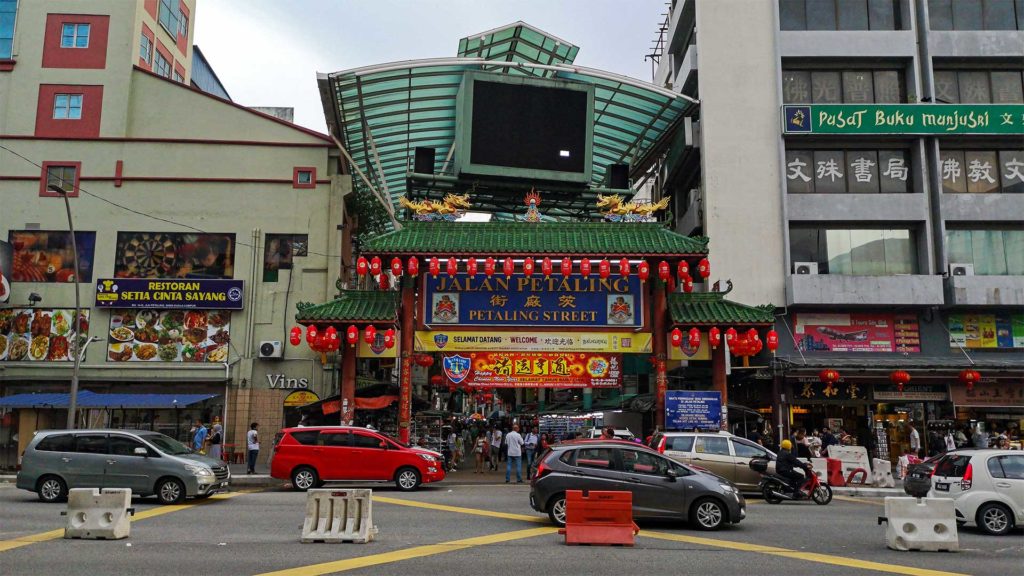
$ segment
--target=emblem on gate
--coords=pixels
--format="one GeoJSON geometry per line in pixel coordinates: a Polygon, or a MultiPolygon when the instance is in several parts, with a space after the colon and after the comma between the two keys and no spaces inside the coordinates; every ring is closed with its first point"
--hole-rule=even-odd
{"type": "Polygon", "coordinates": [[[461,355],[453,355],[443,358],[443,365],[444,371],[449,380],[458,385],[469,376],[471,363],[470,358],[459,356],[461,355]]]}
{"type": "Polygon", "coordinates": [[[630,324],[634,322],[633,307],[633,295],[608,295],[608,318],[611,323],[620,324],[630,324]]]}
{"type": "Polygon", "coordinates": [[[458,294],[452,293],[435,293],[433,296],[433,303],[432,322],[439,323],[458,323],[458,294]]]}

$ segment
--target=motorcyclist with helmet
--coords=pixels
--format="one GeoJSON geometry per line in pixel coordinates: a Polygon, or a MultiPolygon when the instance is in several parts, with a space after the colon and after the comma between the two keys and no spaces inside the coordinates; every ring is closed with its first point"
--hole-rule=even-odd
{"type": "Polygon", "coordinates": [[[784,439],[780,445],[781,449],[776,460],[776,473],[781,476],[787,479],[792,488],[795,494],[811,474],[815,473],[809,464],[798,459],[794,454],[792,450],[792,442],[788,439],[784,439]],[[804,470],[802,474],[797,469],[804,470]]]}

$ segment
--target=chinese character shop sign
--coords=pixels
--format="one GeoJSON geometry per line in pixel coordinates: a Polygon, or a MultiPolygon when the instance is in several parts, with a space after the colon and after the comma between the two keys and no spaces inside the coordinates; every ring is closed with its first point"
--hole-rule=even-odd
{"type": "Polygon", "coordinates": [[[622,368],[622,354],[592,353],[520,352],[471,352],[459,354],[445,354],[443,361],[443,367],[446,375],[451,382],[475,387],[498,388],[533,387],[559,388],[600,387],[616,387],[621,384],[622,368]]]}
{"type": "Polygon", "coordinates": [[[643,326],[643,290],[639,277],[619,278],[585,277],[581,275],[563,276],[527,276],[520,274],[509,276],[462,275],[425,278],[425,325],[588,327],[635,328],[643,326]]]}
{"type": "Polygon", "coordinates": [[[1016,104],[830,104],[826,105],[783,105],[783,130],[785,134],[928,134],[932,135],[955,134],[998,134],[1019,135],[1024,134],[1024,105],[1016,104]]]}

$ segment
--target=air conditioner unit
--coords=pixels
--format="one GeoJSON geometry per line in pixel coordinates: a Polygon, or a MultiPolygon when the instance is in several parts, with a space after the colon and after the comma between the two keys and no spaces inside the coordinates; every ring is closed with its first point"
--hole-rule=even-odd
{"type": "Polygon", "coordinates": [[[974,267],[972,263],[950,263],[948,266],[948,272],[949,276],[974,276],[974,267]]]}
{"type": "Polygon", "coordinates": [[[258,352],[259,358],[275,358],[279,359],[283,357],[283,349],[281,341],[261,341],[259,347],[258,352]]]}
{"type": "Polygon", "coordinates": [[[818,262],[794,262],[794,273],[797,275],[818,275],[818,262]]]}

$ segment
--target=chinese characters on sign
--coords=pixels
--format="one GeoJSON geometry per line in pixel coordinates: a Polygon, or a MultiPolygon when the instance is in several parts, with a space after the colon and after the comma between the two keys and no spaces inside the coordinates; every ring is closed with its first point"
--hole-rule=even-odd
{"type": "Polygon", "coordinates": [[[800,313],[795,315],[794,332],[798,349],[805,352],[824,351],[835,352],[920,352],[920,330],[917,317],[913,315],[873,314],[834,314],[800,313]]]}
{"type": "Polygon", "coordinates": [[[823,383],[815,377],[798,378],[793,384],[794,400],[797,404],[801,401],[818,400],[832,401],[837,400],[867,400],[867,393],[860,384],[845,381],[842,377],[837,383],[823,383]]]}
{"type": "Polygon", "coordinates": [[[455,351],[513,351],[522,352],[529,351],[542,352],[565,351],[639,353],[652,353],[652,335],[648,332],[546,332],[540,333],[477,331],[416,331],[414,338],[415,351],[420,352],[455,351]]]}
{"type": "Polygon", "coordinates": [[[621,354],[588,353],[505,352],[476,352],[465,354],[444,354],[443,365],[448,379],[455,383],[478,387],[538,387],[559,388],[582,387],[616,387],[621,384],[622,368],[621,354]]]}
{"type": "Polygon", "coordinates": [[[1016,104],[819,104],[815,105],[783,105],[783,131],[787,134],[1010,134],[1016,135],[1024,134],[1024,105],[1016,104]]]}
{"type": "Polygon", "coordinates": [[[976,384],[970,392],[963,386],[951,386],[952,400],[955,406],[994,407],[1024,407],[1024,388],[1018,384],[981,382],[976,384]]]}

